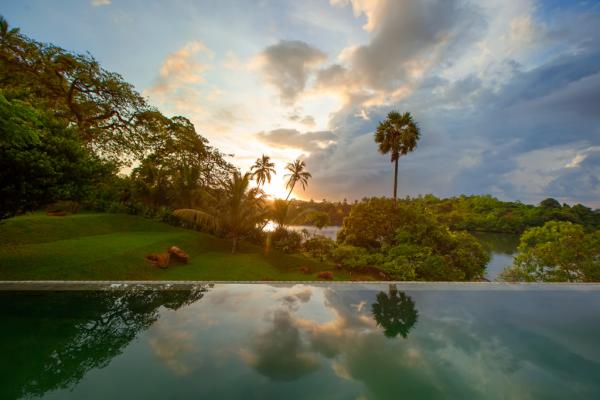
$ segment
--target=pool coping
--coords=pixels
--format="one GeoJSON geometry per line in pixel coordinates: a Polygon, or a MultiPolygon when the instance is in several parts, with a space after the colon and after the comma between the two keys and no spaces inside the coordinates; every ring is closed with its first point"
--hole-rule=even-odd
{"type": "Polygon", "coordinates": [[[407,290],[485,290],[489,291],[502,290],[546,290],[550,291],[563,290],[600,290],[600,283],[571,283],[551,282],[547,283],[477,282],[434,282],[412,281],[264,281],[260,280],[252,281],[224,281],[220,280],[198,281],[104,281],[75,281],[46,280],[42,281],[0,281],[0,291],[45,291],[102,290],[145,290],[185,290],[218,286],[233,286],[256,285],[281,286],[306,285],[317,286],[334,286],[346,289],[353,288],[357,289],[361,288],[365,289],[371,286],[395,285],[407,290]]]}

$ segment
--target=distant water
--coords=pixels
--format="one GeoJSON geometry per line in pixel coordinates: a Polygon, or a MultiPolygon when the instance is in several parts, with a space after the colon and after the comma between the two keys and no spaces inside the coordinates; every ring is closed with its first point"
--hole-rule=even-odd
{"type": "MultiPolygon", "coordinates": [[[[508,234],[475,232],[473,234],[490,253],[490,260],[486,267],[486,272],[485,277],[490,280],[495,280],[506,267],[511,265],[515,254],[519,239],[519,235],[508,234]]],[[[335,240],[341,227],[339,226],[329,226],[320,230],[313,226],[301,225],[295,225],[288,228],[295,231],[301,231],[305,229],[312,234],[322,235],[335,240]]]]}
{"type": "Polygon", "coordinates": [[[496,280],[502,271],[507,267],[512,265],[513,259],[516,254],[517,247],[519,242],[519,236],[514,234],[488,233],[477,232],[472,233],[484,247],[490,251],[490,260],[486,267],[486,272],[485,277],[491,281],[496,280]]]}
{"type": "Polygon", "coordinates": [[[317,235],[321,235],[329,238],[335,240],[339,231],[341,227],[339,226],[327,226],[320,230],[314,226],[306,225],[294,225],[287,227],[291,230],[300,232],[305,228],[309,233],[317,235]]]}

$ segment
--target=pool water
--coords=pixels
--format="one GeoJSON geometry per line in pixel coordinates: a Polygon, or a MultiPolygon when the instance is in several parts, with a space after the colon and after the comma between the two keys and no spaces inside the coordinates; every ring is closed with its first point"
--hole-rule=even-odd
{"type": "Polygon", "coordinates": [[[332,284],[326,285],[278,284],[219,284],[215,285],[109,286],[99,290],[0,290],[0,398],[89,399],[238,399],[600,399],[600,285],[380,284],[332,284]]]}

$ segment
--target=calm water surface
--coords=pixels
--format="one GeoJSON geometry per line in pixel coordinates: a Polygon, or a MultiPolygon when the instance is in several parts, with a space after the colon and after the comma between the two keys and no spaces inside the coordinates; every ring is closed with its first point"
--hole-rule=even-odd
{"type": "Polygon", "coordinates": [[[189,398],[252,399],[599,399],[600,391],[600,286],[521,286],[434,284],[379,285],[227,285],[180,290],[44,291],[20,292],[0,291],[2,306],[0,310],[0,399],[34,398],[57,399],[185,399],[189,398]]]}

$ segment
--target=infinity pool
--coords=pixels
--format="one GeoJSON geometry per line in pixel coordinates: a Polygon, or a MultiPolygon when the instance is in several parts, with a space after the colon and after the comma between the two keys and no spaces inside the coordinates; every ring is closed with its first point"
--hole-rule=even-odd
{"type": "Polygon", "coordinates": [[[600,399],[600,286],[452,284],[340,284],[316,285],[219,284],[215,285],[157,285],[53,286],[44,290],[23,290],[14,286],[0,291],[0,398],[89,399],[437,399],[600,399]]]}

